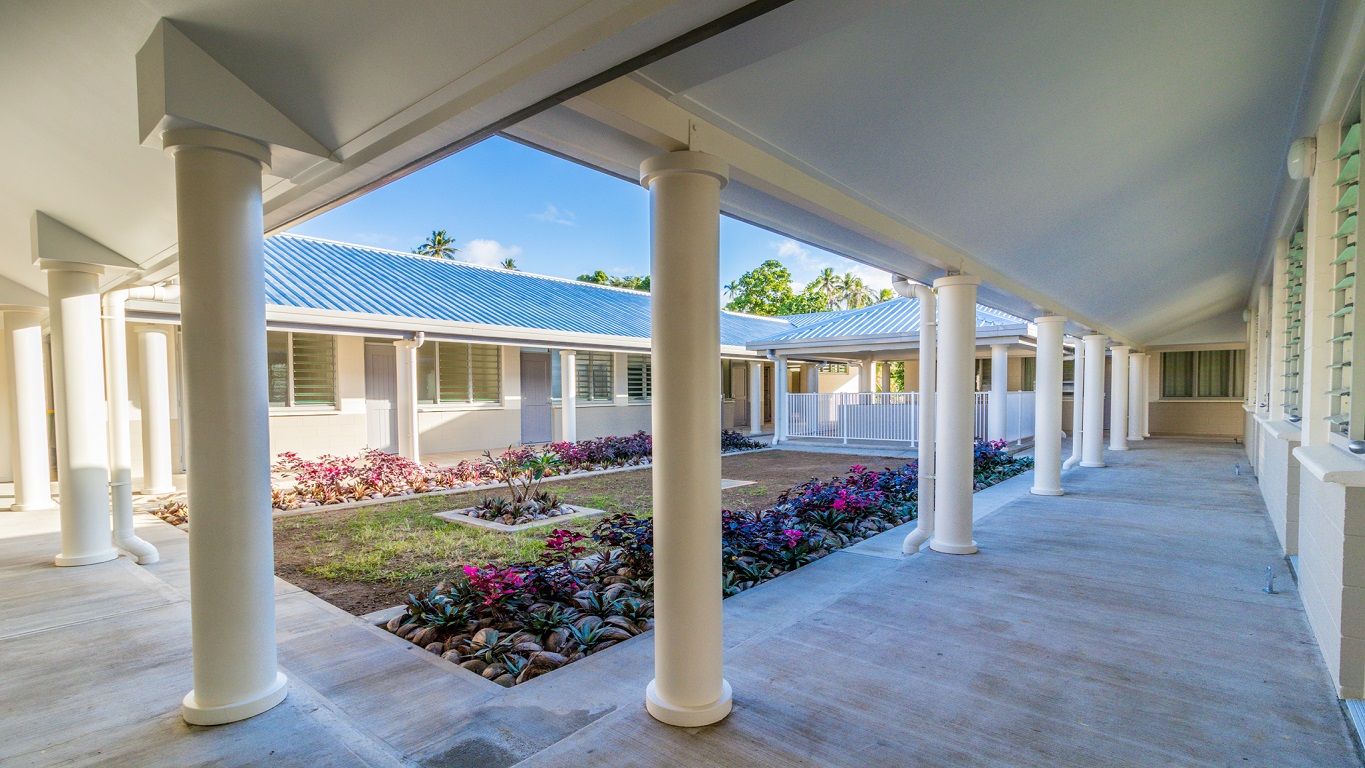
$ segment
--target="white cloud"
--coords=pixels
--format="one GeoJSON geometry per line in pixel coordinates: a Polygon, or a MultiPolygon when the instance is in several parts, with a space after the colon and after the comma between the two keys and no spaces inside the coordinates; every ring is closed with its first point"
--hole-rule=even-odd
{"type": "Polygon", "coordinates": [[[531,218],[546,222],[568,226],[577,226],[576,216],[570,211],[560,209],[553,204],[547,203],[545,209],[541,213],[529,214],[531,218]]]}
{"type": "Polygon", "coordinates": [[[795,284],[798,290],[825,268],[833,268],[838,275],[848,272],[860,277],[874,292],[890,286],[890,275],[885,271],[825,252],[817,252],[795,240],[786,239],[769,243],[775,249],[779,260],[792,272],[795,284]]]}
{"type": "Polygon", "coordinates": [[[462,248],[457,257],[464,261],[485,266],[500,266],[504,259],[518,257],[524,250],[519,246],[505,246],[497,241],[489,239],[476,239],[471,241],[462,248]]]}

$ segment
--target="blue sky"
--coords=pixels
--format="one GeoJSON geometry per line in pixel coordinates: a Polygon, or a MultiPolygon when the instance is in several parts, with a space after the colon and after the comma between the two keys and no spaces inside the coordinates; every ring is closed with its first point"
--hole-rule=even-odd
{"type": "MultiPolygon", "coordinates": [[[[648,192],[641,187],[501,138],[493,138],[295,227],[294,233],[408,252],[436,229],[446,229],[462,250],[461,257],[478,263],[496,264],[509,255],[522,271],[573,278],[600,268],[614,275],[649,273],[648,192]]],[[[721,225],[721,284],[725,285],[770,257],[784,262],[798,283],[806,282],[827,265],[839,272],[855,271],[876,290],[889,286],[889,275],[841,257],[724,216],[721,225]]]]}

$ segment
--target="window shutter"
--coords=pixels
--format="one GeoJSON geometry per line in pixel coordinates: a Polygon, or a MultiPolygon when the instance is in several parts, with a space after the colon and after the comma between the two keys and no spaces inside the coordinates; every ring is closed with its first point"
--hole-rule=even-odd
{"type": "Polygon", "coordinates": [[[629,399],[637,401],[649,400],[652,396],[651,361],[648,355],[630,355],[627,362],[628,368],[627,374],[629,399]]]}
{"type": "Polygon", "coordinates": [[[1303,305],[1305,235],[1301,226],[1291,238],[1286,260],[1287,261],[1285,291],[1286,321],[1284,351],[1284,409],[1287,417],[1297,420],[1300,414],[1301,396],[1300,389],[1302,365],[1303,305]]]}
{"type": "Polygon", "coordinates": [[[439,391],[440,403],[467,403],[471,401],[470,390],[470,345],[462,343],[439,342],[437,352],[439,391]]]}
{"type": "Polygon", "coordinates": [[[306,407],[333,407],[337,404],[336,383],[335,338],[329,335],[292,333],[294,405],[306,407]]]}
{"type": "Polygon", "coordinates": [[[473,402],[499,402],[501,398],[500,384],[501,380],[500,363],[500,347],[493,345],[471,345],[470,351],[471,361],[472,396],[473,402]]]}
{"type": "Polygon", "coordinates": [[[1353,411],[1351,400],[1353,363],[1356,347],[1353,310],[1356,297],[1356,267],[1360,126],[1358,122],[1346,130],[1342,144],[1335,157],[1341,168],[1335,185],[1341,187],[1337,205],[1333,209],[1339,225],[1334,235],[1336,254],[1331,262],[1333,286],[1330,291],[1329,327],[1331,332],[1328,374],[1329,421],[1334,432],[1349,436],[1365,427],[1361,419],[1353,411]]]}

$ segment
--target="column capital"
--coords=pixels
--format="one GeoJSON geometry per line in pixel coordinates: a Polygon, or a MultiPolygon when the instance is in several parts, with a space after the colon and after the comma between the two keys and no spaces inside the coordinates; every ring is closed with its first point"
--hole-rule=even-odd
{"type": "Polygon", "coordinates": [[[1034,325],[1041,325],[1055,323],[1064,323],[1067,321],[1067,317],[1059,315],[1045,315],[1034,319],[1034,325]]]}
{"type": "Polygon", "coordinates": [[[264,172],[270,170],[272,162],[271,150],[266,144],[235,134],[212,128],[194,127],[182,127],[166,130],[161,136],[164,151],[169,155],[174,155],[178,151],[191,148],[212,149],[237,154],[259,162],[264,172]]]}
{"type": "Polygon", "coordinates": [[[932,286],[935,289],[951,286],[979,286],[982,282],[980,278],[972,275],[963,274],[946,276],[935,279],[932,286]]]}
{"type": "Polygon", "coordinates": [[[152,323],[137,324],[133,329],[134,333],[141,334],[153,333],[167,336],[170,332],[170,326],[152,323]]]}
{"type": "Polygon", "coordinates": [[[718,157],[706,153],[687,150],[656,155],[645,160],[641,165],[641,185],[647,188],[660,176],[678,173],[699,173],[714,177],[723,189],[727,185],[729,178],[729,165],[718,157]]]}

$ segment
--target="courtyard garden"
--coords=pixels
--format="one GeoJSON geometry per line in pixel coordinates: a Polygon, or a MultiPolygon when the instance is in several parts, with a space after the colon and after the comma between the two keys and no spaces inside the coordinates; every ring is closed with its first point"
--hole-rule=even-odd
{"type": "MultiPolygon", "coordinates": [[[[531,451],[513,456],[489,457],[490,477],[502,476],[503,484],[448,494],[408,494],[394,502],[348,509],[302,508],[275,521],[277,574],[358,615],[402,604],[404,609],[384,624],[389,631],[472,672],[505,686],[518,684],[648,631],[653,625],[653,577],[651,469],[599,474],[539,484],[545,477],[566,473],[564,452],[531,451]],[[529,500],[541,511],[564,505],[602,510],[606,515],[514,532],[493,531],[437,518],[435,512],[484,509],[504,520],[522,518],[507,511],[529,500]]],[[[721,464],[724,478],[752,482],[722,491],[723,592],[731,596],[915,518],[918,474],[914,462],[873,462],[869,457],[778,450],[725,455],[721,464]]],[[[975,451],[978,489],[1028,470],[1032,460],[1008,456],[1002,444],[979,443],[975,451]]]]}

